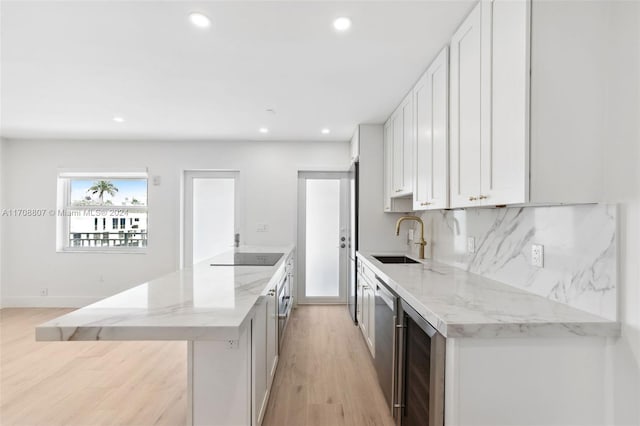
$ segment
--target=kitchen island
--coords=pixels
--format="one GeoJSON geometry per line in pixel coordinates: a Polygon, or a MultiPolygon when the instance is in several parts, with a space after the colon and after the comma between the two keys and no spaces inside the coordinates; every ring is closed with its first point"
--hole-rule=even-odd
{"type": "Polygon", "coordinates": [[[258,247],[246,246],[150,281],[45,323],[36,328],[36,339],[40,341],[60,341],[103,340],[119,341],[136,340],[183,340],[188,342],[188,425],[255,425],[261,422],[277,363],[279,323],[277,292],[284,285],[290,285],[294,247],[258,247]],[[236,253],[283,253],[273,266],[232,265],[236,253]]]}

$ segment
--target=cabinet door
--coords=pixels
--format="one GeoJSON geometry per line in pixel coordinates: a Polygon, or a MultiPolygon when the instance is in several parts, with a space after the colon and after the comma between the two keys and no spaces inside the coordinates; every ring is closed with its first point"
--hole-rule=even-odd
{"type": "Polygon", "coordinates": [[[366,340],[368,339],[369,319],[369,304],[370,302],[368,296],[368,285],[365,279],[361,275],[362,289],[362,293],[361,318],[360,325],[361,331],[366,340]]]}
{"type": "Polygon", "coordinates": [[[252,354],[254,375],[252,375],[253,385],[253,425],[259,424],[266,408],[266,403],[265,399],[267,390],[268,377],[267,366],[267,301],[263,299],[256,304],[254,317],[252,325],[252,354]]]}
{"type": "Polygon", "coordinates": [[[414,133],[415,133],[413,125],[413,94],[410,92],[404,100],[401,107],[403,131],[402,129],[403,140],[402,153],[403,157],[402,166],[402,171],[403,177],[402,179],[403,185],[401,189],[402,194],[408,194],[412,192],[413,178],[414,148],[414,133]]]}
{"type": "Polygon", "coordinates": [[[356,312],[356,316],[358,324],[361,325],[363,321],[362,314],[362,307],[364,302],[363,297],[363,292],[362,288],[363,282],[362,276],[359,272],[357,275],[357,293],[356,312]]]}
{"type": "Polygon", "coordinates": [[[266,306],[266,363],[268,376],[267,377],[267,388],[270,388],[275,374],[278,358],[278,312],[276,288],[274,287],[271,292],[268,292],[266,306]]]}
{"type": "Polygon", "coordinates": [[[444,48],[439,54],[415,87],[414,92],[414,116],[416,132],[415,139],[415,165],[413,193],[413,210],[440,209],[448,207],[448,164],[449,160],[448,155],[449,144],[448,135],[448,49],[444,48]]]}
{"type": "Polygon", "coordinates": [[[402,108],[400,108],[391,116],[392,130],[392,191],[389,196],[393,197],[399,195],[403,192],[405,184],[404,183],[404,141],[403,132],[404,130],[402,108]]]}
{"type": "Polygon", "coordinates": [[[369,322],[367,338],[367,342],[370,350],[373,356],[375,357],[375,290],[372,286],[368,286],[368,316],[369,322]]]}
{"type": "Polygon", "coordinates": [[[483,140],[481,159],[481,197],[485,205],[524,203],[528,201],[529,149],[529,61],[530,44],[529,39],[530,1],[494,0],[483,3],[483,33],[487,27],[491,30],[490,43],[490,70],[484,74],[489,75],[490,103],[488,107],[483,108],[483,114],[488,120],[491,131],[483,140]]]}
{"type": "Polygon", "coordinates": [[[384,178],[383,187],[383,199],[384,203],[383,207],[385,212],[392,212],[392,207],[391,196],[393,181],[392,171],[393,151],[393,125],[391,117],[384,125],[383,150],[383,174],[384,178]]]}
{"type": "Polygon", "coordinates": [[[451,207],[479,206],[480,185],[481,119],[481,3],[479,3],[456,32],[451,41],[451,53],[450,118],[451,122],[450,147],[450,197],[451,207]]]}

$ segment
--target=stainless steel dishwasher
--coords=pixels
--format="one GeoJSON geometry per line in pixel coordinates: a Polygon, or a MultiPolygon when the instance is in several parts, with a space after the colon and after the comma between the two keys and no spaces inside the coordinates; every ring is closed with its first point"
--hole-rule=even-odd
{"type": "Polygon", "coordinates": [[[391,292],[380,278],[376,276],[377,282],[375,292],[375,357],[374,362],[379,382],[382,389],[389,408],[392,414],[394,413],[394,404],[396,400],[396,358],[397,354],[396,343],[396,320],[398,312],[398,297],[391,292]]]}

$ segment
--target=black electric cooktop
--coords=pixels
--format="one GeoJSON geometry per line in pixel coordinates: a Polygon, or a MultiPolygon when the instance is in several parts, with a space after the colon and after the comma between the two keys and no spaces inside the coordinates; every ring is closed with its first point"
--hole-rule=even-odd
{"type": "Polygon", "coordinates": [[[278,262],[283,255],[283,253],[233,253],[233,258],[230,256],[222,256],[218,259],[215,259],[211,266],[273,266],[278,262]]]}

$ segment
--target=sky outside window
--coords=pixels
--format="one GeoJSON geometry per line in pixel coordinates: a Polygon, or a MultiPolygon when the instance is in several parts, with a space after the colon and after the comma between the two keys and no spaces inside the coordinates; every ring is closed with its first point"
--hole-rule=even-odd
{"type": "Polygon", "coordinates": [[[72,204],[96,205],[100,203],[99,193],[93,194],[88,189],[94,185],[97,181],[103,180],[111,182],[118,190],[113,196],[105,192],[103,198],[105,203],[115,206],[134,206],[136,205],[147,206],[147,179],[96,179],[78,179],[71,180],[71,200],[72,204]],[[138,201],[135,204],[134,200],[138,201]]]}

